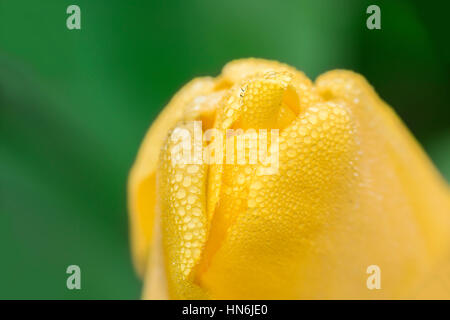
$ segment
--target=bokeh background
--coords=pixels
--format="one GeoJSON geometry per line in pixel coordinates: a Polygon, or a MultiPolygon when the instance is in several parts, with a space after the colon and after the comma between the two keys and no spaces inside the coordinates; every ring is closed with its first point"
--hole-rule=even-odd
{"type": "Polygon", "coordinates": [[[323,72],[335,68],[352,69],[364,75],[380,94],[398,113],[429,154],[446,179],[450,179],[449,68],[450,56],[447,19],[449,6],[443,1],[363,1],[359,0],[299,1],[230,0],[224,1],[198,0],[167,1],[109,0],[0,0],[0,298],[56,299],[134,299],[140,296],[140,282],[134,274],[130,259],[126,204],[126,178],[141,140],[153,119],[176,91],[191,78],[202,75],[217,75],[224,64],[232,59],[251,56],[280,60],[306,72],[313,79],[323,72]],[[66,267],[71,264],[80,265],[82,272],[82,290],[66,290],[66,267]],[[366,7],[377,3],[381,8],[382,30],[366,29],[366,7]],[[71,4],[80,5],[82,30],[66,29],[66,8],[71,4]]]}

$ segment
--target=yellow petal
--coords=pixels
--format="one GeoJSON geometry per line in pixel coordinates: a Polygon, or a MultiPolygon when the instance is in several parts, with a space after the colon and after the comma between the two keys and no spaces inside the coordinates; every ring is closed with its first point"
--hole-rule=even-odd
{"type": "Polygon", "coordinates": [[[350,134],[351,128],[349,116],[343,108],[325,103],[314,105],[314,112],[307,108],[292,125],[282,132],[280,139],[280,164],[279,173],[272,175],[260,175],[251,173],[247,176],[249,180],[244,209],[240,212],[232,211],[237,217],[217,251],[210,259],[209,268],[198,276],[199,283],[218,298],[300,298],[302,288],[309,291],[313,288],[304,285],[305,275],[310,267],[305,262],[308,251],[315,249],[319,230],[332,221],[333,213],[348,209],[343,206],[345,196],[352,192],[350,184],[353,178],[349,162],[353,160],[355,145],[350,134]],[[334,119],[328,118],[324,121],[319,119],[318,113],[334,114],[334,119]]]}
{"type": "Polygon", "coordinates": [[[130,172],[128,183],[128,206],[130,222],[130,228],[132,251],[134,265],[136,270],[139,275],[143,276],[147,259],[152,241],[156,191],[156,178],[155,174],[160,151],[167,136],[168,132],[184,115],[185,110],[194,99],[213,90],[214,82],[212,78],[205,77],[192,80],[177,93],[157,118],[146,135],[141,145],[134,164],[130,172]]]}
{"type": "MultiPolygon", "coordinates": [[[[167,277],[168,290],[171,297],[177,299],[195,299],[206,298],[206,293],[193,283],[192,269],[197,264],[206,241],[207,231],[206,200],[206,186],[207,168],[205,164],[200,165],[179,163],[173,161],[173,150],[177,145],[178,141],[172,141],[170,136],[162,151],[157,181],[158,189],[157,195],[158,205],[161,211],[162,245],[166,259],[165,266],[167,277]]],[[[191,133],[191,141],[194,141],[194,129],[190,124],[184,125],[179,123],[173,131],[183,129],[191,133]]]]}

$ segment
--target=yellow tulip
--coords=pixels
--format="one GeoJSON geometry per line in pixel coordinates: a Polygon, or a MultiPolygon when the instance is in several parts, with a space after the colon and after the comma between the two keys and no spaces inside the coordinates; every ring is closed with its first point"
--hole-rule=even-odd
{"type": "Polygon", "coordinates": [[[135,268],[145,281],[143,298],[158,299],[330,299],[450,298],[450,197],[449,188],[418,144],[391,108],[383,102],[363,77],[350,71],[337,70],[324,73],[313,83],[302,72],[281,63],[257,59],[245,59],[231,62],[225,66],[220,76],[194,79],[178,92],[157,118],[144,139],[129,177],[128,192],[132,249],[135,268]],[[203,132],[210,128],[279,129],[279,164],[277,173],[261,174],[262,164],[182,164],[171,161],[174,142],[167,137],[176,129],[184,128],[192,133],[192,120],[202,121],[203,132]],[[367,286],[368,266],[379,266],[380,288],[372,289],[367,286]]]}

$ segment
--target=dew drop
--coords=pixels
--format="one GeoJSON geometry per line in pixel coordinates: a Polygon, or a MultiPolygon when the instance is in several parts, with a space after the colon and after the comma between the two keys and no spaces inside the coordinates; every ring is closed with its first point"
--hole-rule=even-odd
{"type": "Polygon", "coordinates": [[[178,210],[178,215],[182,217],[185,215],[185,211],[184,208],[180,207],[178,210]]]}
{"type": "Polygon", "coordinates": [[[238,178],[237,180],[238,184],[244,184],[245,180],[245,176],[243,174],[239,174],[238,178]]]}
{"type": "Polygon", "coordinates": [[[309,122],[314,125],[315,124],[317,123],[317,117],[314,115],[312,115],[308,117],[309,122]]]}
{"type": "Polygon", "coordinates": [[[287,155],[292,158],[295,157],[296,153],[295,149],[291,148],[293,149],[289,149],[287,152],[287,155]]]}
{"type": "Polygon", "coordinates": [[[185,197],[186,195],[186,193],[184,189],[181,189],[177,192],[176,197],[179,199],[181,199],[185,197]]]}
{"type": "Polygon", "coordinates": [[[196,207],[197,208],[193,208],[192,210],[192,214],[195,216],[200,216],[202,213],[201,209],[196,207]]]}
{"type": "Polygon", "coordinates": [[[190,204],[194,204],[197,199],[198,198],[194,195],[189,195],[187,199],[187,202],[190,204]]]}
{"type": "Polygon", "coordinates": [[[189,176],[185,176],[183,182],[183,186],[185,187],[189,187],[191,184],[191,177],[189,176]]]}
{"type": "Polygon", "coordinates": [[[261,189],[262,185],[261,182],[257,181],[255,181],[252,185],[251,187],[256,190],[257,190],[261,189]]]}
{"type": "Polygon", "coordinates": [[[326,120],[328,117],[328,112],[323,110],[319,112],[319,119],[322,120],[326,120]]]}
{"type": "Polygon", "coordinates": [[[307,133],[307,129],[304,127],[300,127],[299,129],[299,133],[301,136],[305,136],[307,133]]]}
{"type": "Polygon", "coordinates": [[[190,174],[194,174],[198,172],[199,168],[197,165],[190,165],[192,166],[188,166],[187,171],[190,174]]]}

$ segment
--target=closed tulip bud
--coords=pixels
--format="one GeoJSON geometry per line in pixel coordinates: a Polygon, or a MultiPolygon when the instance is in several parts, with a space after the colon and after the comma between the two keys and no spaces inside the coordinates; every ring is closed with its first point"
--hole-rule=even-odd
{"type": "Polygon", "coordinates": [[[302,72],[281,63],[256,59],[232,61],[225,66],[220,77],[194,79],[178,92],[153,123],[142,144],[129,178],[128,193],[132,250],[135,267],[145,281],[143,298],[202,299],[333,299],[450,298],[450,195],[448,187],[421,148],[395,113],[376,93],[362,76],[350,71],[336,70],[325,73],[312,82],[302,72]],[[368,268],[375,264],[381,272],[381,287],[371,291],[366,284],[368,268]],[[174,159],[181,142],[185,157],[174,159]]]}

